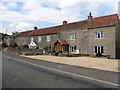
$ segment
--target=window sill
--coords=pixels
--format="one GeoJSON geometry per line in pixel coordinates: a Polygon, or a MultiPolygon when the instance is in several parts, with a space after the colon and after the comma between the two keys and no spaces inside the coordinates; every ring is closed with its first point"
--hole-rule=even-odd
{"type": "Polygon", "coordinates": [[[77,40],[75,39],[69,39],[72,40],[77,40]]]}
{"type": "Polygon", "coordinates": [[[103,38],[94,38],[97,39],[105,39],[103,38]]]}

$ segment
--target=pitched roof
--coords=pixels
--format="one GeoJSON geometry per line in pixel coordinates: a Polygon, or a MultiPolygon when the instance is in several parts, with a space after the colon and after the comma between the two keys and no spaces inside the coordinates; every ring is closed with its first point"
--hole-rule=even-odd
{"type": "Polygon", "coordinates": [[[18,33],[17,34],[18,37],[26,37],[30,35],[32,31],[33,33],[33,30],[28,30],[30,31],[26,31],[18,33]]]}
{"type": "Polygon", "coordinates": [[[55,45],[58,41],[60,44],[69,45],[69,43],[63,38],[59,38],[54,44],[55,45]]]}
{"type": "Polygon", "coordinates": [[[92,18],[92,20],[88,22],[88,18],[87,20],[77,21],[79,22],[68,23],[64,25],[55,26],[46,28],[38,29],[31,31],[22,32],[21,31],[20,36],[26,37],[24,36],[31,36],[46,35],[56,34],[60,31],[63,30],[67,30],[79,28],[81,29],[88,28],[93,28],[107,26],[115,25],[116,24],[117,16],[118,18],[117,14],[113,14],[109,15],[100,17],[92,18]]]}

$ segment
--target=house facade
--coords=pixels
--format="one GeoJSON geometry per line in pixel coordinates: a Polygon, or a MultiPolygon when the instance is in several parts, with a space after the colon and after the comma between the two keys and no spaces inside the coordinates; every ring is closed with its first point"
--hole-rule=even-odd
{"type": "MultiPolygon", "coordinates": [[[[24,39],[20,40],[20,36],[22,35],[19,35],[19,39],[17,36],[16,40],[19,44],[19,46],[21,41],[28,45],[32,42],[30,41],[34,41],[38,43],[39,49],[43,49],[45,47],[50,46],[50,47],[54,46],[54,49],[57,51],[61,51],[64,53],[76,53],[76,51],[82,54],[93,54],[100,53],[104,55],[110,55],[112,59],[113,58],[120,58],[120,22],[117,14],[113,14],[99,17],[93,18],[93,16],[91,14],[91,12],[86,20],[84,20],[80,21],[71,23],[67,23],[67,21],[63,21],[63,25],[55,26],[46,28],[38,29],[37,28],[33,30],[26,35],[26,33],[24,39]]],[[[22,32],[22,34],[28,32],[27,30],[26,32],[22,32]]]]}

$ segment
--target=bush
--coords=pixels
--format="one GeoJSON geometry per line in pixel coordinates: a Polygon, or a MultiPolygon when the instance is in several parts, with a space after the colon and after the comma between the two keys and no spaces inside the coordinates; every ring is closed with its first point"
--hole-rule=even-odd
{"type": "Polygon", "coordinates": [[[62,51],[59,51],[59,53],[62,53],[62,51]]]}
{"type": "Polygon", "coordinates": [[[65,56],[70,57],[78,57],[82,55],[80,54],[68,54],[65,56]]]}
{"type": "Polygon", "coordinates": [[[15,48],[18,47],[17,43],[11,43],[10,46],[11,47],[15,48]]]}
{"type": "Polygon", "coordinates": [[[99,57],[104,56],[100,53],[97,53],[96,56],[97,57],[99,57]]]}
{"type": "Polygon", "coordinates": [[[96,54],[89,54],[90,57],[96,57],[96,54]]]}
{"type": "Polygon", "coordinates": [[[6,42],[2,43],[2,48],[7,48],[9,46],[5,43],[6,42]]]}
{"type": "Polygon", "coordinates": [[[55,52],[55,56],[58,56],[59,53],[57,52],[55,52]]]}
{"type": "Polygon", "coordinates": [[[43,48],[44,51],[48,53],[53,53],[51,54],[55,53],[55,51],[53,45],[51,50],[51,46],[47,46],[43,48]]]}
{"type": "Polygon", "coordinates": [[[25,44],[26,45],[22,45],[18,47],[21,49],[28,49],[29,47],[29,46],[25,44]]]}

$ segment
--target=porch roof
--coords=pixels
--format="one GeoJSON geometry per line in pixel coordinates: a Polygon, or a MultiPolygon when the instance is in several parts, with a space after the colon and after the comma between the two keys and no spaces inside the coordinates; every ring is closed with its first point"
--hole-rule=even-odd
{"type": "Polygon", "coordinates": [[[61,44],[65,45],[69,45],[69,44],[64,38],[61,38],[57,39],[57,41],[53,44],[56,45],[57,43],[58,42],[61,44]]]}

